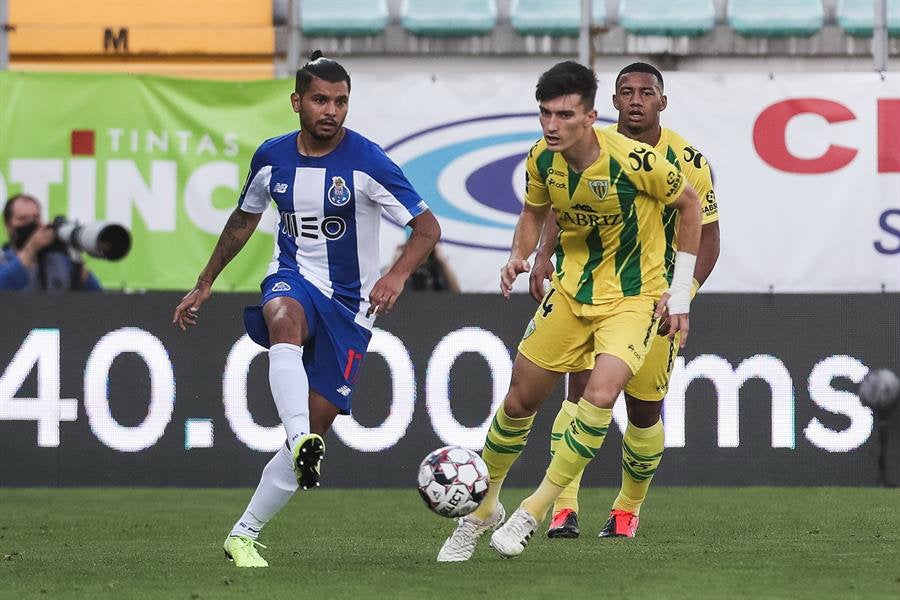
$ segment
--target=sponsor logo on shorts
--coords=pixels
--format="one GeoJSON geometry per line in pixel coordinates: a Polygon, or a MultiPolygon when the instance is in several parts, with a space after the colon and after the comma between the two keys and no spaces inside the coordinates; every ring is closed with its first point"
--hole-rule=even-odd
{"type": "Polygon", "coordinates": [[[531,319],[528,324],[522,339],[526,339],[536,330],[536,325],[534,319],[531,319]]]}
{"type": "Polygon", "coordinates": [[[284,282],[278,282],[272,287],[271,291],[273,292],[290,291],[291,289],[290,285],[284,282]]]}
{"type": "Polygon", "coordinates": [[[287,192],[288,187],[286,183],[275,183],[273,190],[274,193],[283,193],[287,192]]]}
{"type": "Polygon", "coordinates": [[[351,390],[348,386],[344,385],[337,389],[336,391],[340,394],[345,397],[349,396],[351,392],[351,390]]]}

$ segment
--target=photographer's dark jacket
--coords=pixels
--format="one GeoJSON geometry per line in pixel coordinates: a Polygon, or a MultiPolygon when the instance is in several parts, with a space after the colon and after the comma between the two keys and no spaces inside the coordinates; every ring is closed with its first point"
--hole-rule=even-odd
{"type": "Polygon", "coordinates": [[[79,266],[64,252],[46,252],[40,258],[40,264],[30,268],[24,266],[14,251],[9,245],[4,245],[0,254],[0,290],[35,291],[56,291],[77,289],[91,291],[98,291],[102,289],[99,282],[92,273],[88,273],[86,280],[82,283],[76,273],[79,266]]]}

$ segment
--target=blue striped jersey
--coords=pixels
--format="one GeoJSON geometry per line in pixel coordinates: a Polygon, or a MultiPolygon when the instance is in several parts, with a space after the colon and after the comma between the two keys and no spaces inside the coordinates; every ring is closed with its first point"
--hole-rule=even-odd
{"type": "Polygon", "coordinates": [[[404,225],[428,208],[398,167],[379,146],[358,133],[346,128],[344,136],[335,149],[321,157],[303,156],[297,149],[298,130],[266,141],[254,153],[248,177],[237,206],[247,213],[262,213],[274,200],[279,214],[273,258],[268,267],[267,276],[282,270],[297,271],[325,295],[355,313],[355,322],[370,329],[375,318],[366,317],[369,293],[380,276],[379,235],[382,208],[400,225],[404,225]]]}

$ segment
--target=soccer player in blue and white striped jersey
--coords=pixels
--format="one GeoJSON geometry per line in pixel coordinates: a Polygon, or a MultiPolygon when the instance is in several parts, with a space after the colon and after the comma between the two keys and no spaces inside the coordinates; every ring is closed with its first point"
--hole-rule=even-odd
{"type": "Polygon", "coordinates": [[[300,120],[301,129],[266,141],[255,151],[245,187],[198,282],[177,307],[173,321],[183,329],[197,323],[199,307],[210,297],[212,282],[243,247],[272,201],[280,212],[274,254],[261,285],[262,297],[259,305],[247,308],[243,319],[251,339],[269,349],[269,377],[272,394],[287,435],[287,443],[265,467],[255,494],[225,542],[225,554],[239,566],[269,566],[256,550],[259,531],[287,502],[298,488],[316,487],[325,446],[322,437],[338,414],[350,413],[352,390],[358,376],[376,315],[390,311],[410,274],[428,256],[440,236],[440,225],[395,163],[374,142],[343,126],[349,105],[350,77],[341,65],[316,51],[298,73],[291,103],[300,120]],[[404,250],[384,276],[380,276],[379,231],[382,211],[413,230],[404,250]]]}

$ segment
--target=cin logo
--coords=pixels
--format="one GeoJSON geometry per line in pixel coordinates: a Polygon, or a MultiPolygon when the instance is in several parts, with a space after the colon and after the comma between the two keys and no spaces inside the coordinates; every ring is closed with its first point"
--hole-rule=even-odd
{"type": "MultiPolygon", "coordinates": [[[[828,139],[827,129],[821,129],[819,134],[825,145],[825,150],[815,157],[799,157],[788,148],[787,131],[790,124],[796,117],[811,115],[821,118],[829,125],[855,121],[857,116],[846,106],[838,102],[821,98],[792,98],[777,102],[765,108],[756,119],[753,129],[753,144],[760,158],[774,168],[788,173],[819,174],[840,170],[852,162],[858,153],[859,149],[832,143],[828,139]]],[[[877,114],[877,173],[900,173],[900,99],[882,97],[872,106],[877,114]]]]}
{"type": "MultiPolygon", "coordinates": [[[[409,135],[384,148],[401,167],[413,186],[441,222],[442,242],[469,247],[505,251],[509,249],[518,216],[522,209],[525,180],[525,160],[528,150],[542,135],[537,112],[481,116],[437,125],[409,135]]],[[[600,119],[598,125],[615,122],[610,119],[600,119]]]]}

